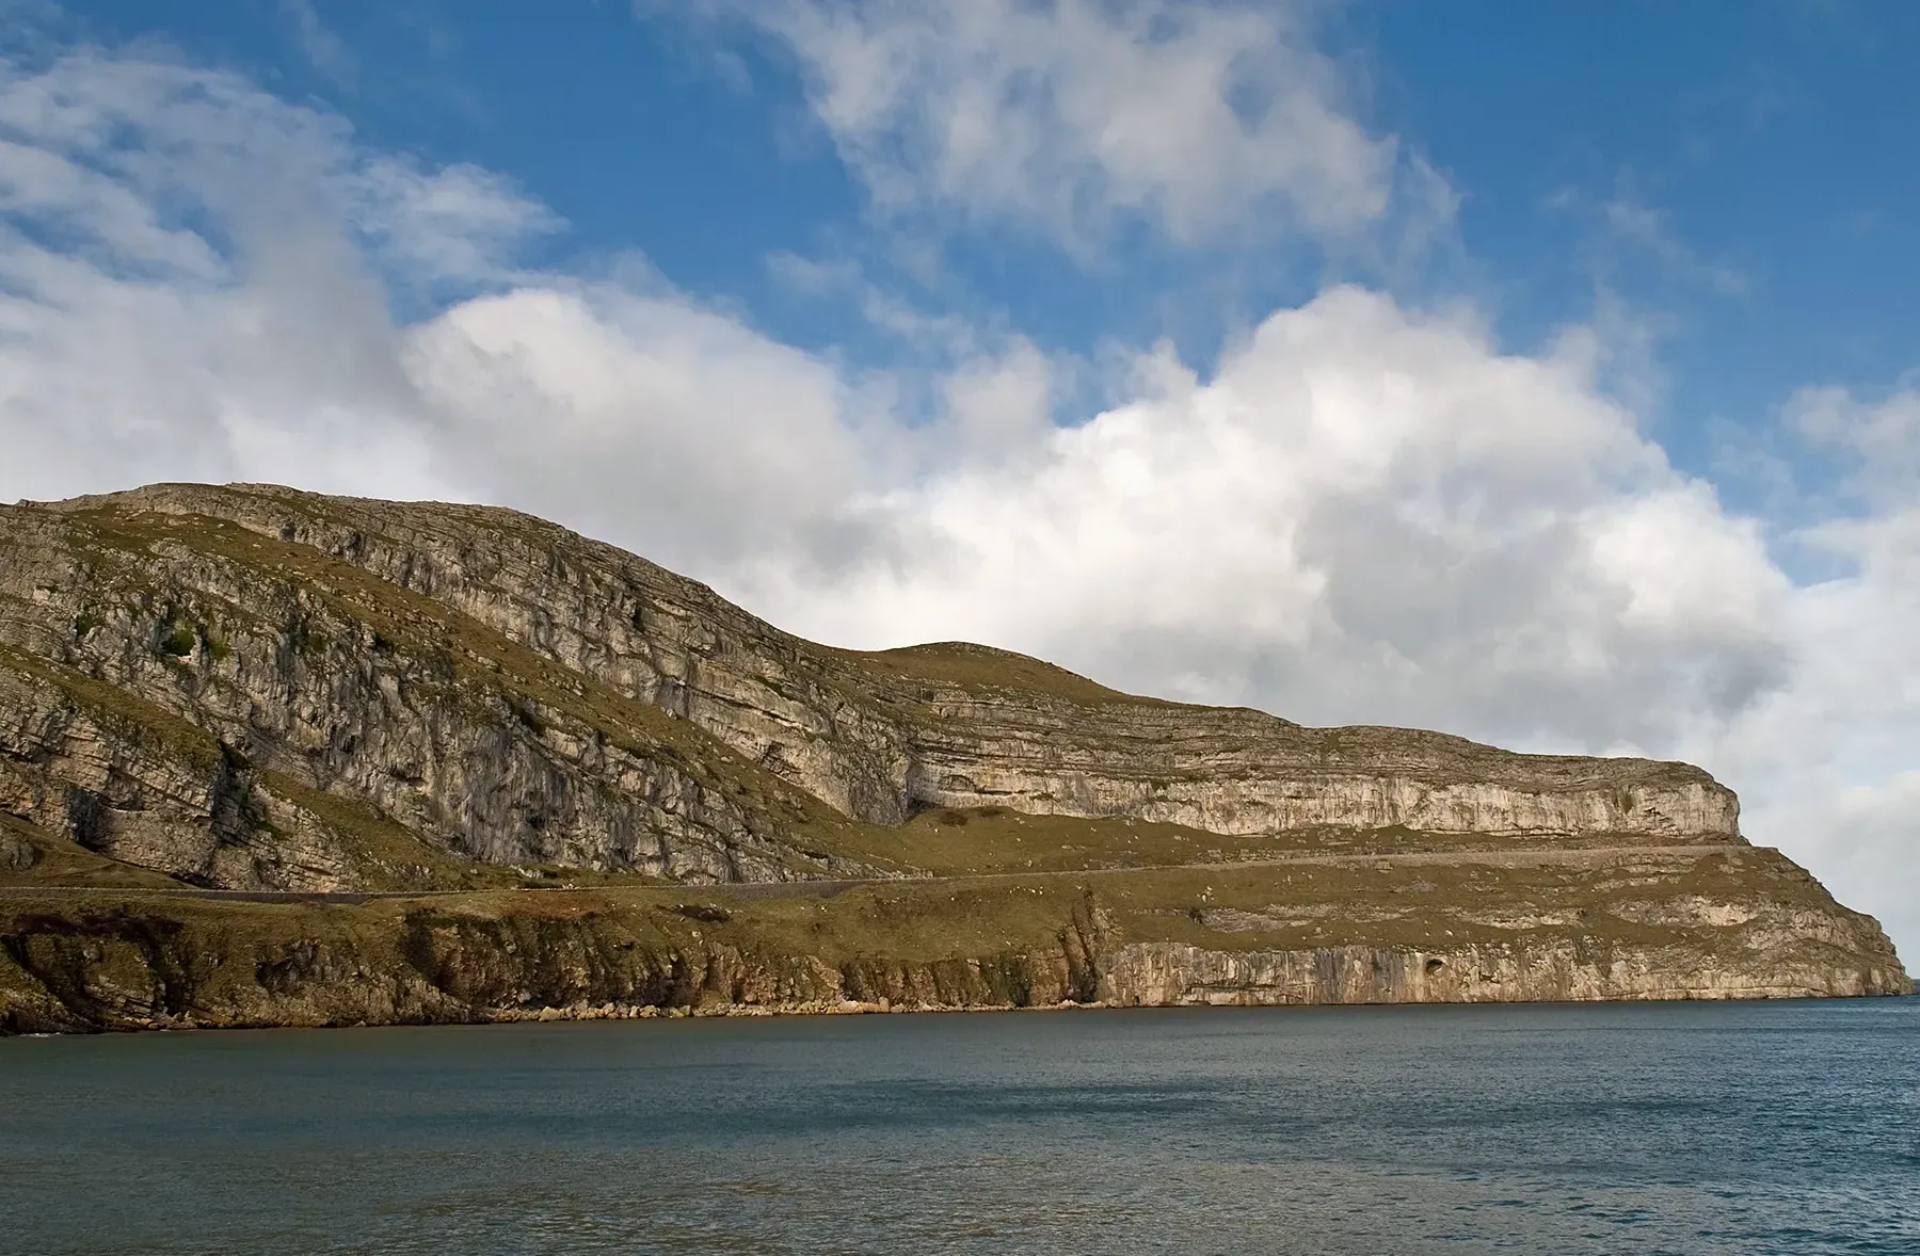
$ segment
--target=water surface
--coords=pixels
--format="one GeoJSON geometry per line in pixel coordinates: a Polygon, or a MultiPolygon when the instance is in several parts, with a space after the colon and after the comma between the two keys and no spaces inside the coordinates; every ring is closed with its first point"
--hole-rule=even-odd
{"type": "Polygon", "coordinates": [[[1920,1253],[1920,999],[1821,1003],[1219,1010],[671,1021],[306,1032],[209,1033],[0,1041],[0,1250],[24,1253],[1103,1253],[1770,1253],[1920,1253]]]}

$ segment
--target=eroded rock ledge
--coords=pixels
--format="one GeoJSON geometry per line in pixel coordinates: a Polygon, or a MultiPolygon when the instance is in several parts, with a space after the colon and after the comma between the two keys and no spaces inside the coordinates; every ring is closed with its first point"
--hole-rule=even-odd
{"type": "Polygon", "coordinates": [[[1913,987],[1874,921],[1836,906],[1813,881],[1774,851],[1693,849],[1574,864],[1307,864],[1273,867],[922,880],[759,895],[749,887],[586,892],[519,891],[334,905],[280,905],[100,892],[82,906],[55,895],[0,898],[0,1027],[14,1032],[158,1027],[426,1023],[648,1015],[1038,1007],[1769,998],[1909,994],[1913,987]]]}
{"type": "Polygon", "coordinates": [[[1734,793],[1685,763],[1515,754],[1435,732],[1373,727],[1310,729],[1257,711],[1192,707],[1123,694],[1034,659],[956,642],[863,654],[804,642],[645,560],[506,509],[322,497],[269,486],[163,485],[108,497],[0,508],[0,1024],[14,1028],[465,1020],[646,1011],[910,1007],[1774,996],[1900,992],[1907,978],[1877,925],[1839,906],[1802,870],[1743,841],[1734,793]],[[427,896],[360,903],[252,903],[179,897],[185,890],[377,892],[427,896]],[[704,923],[652,898],[677,885],[728,899],[704,923]]]}
{"type": "MultiPolygon", "coordinates": [[[[867,655],[827,649],[780,632],[689,580],[541,521],[500,509],[317,497],[282,489],[162,486],[104,498],[5,510],[0,644],[129,694],[306,786],[357,799],[460,856],[491,862],[629,866],[675,878],[759,879],[809,871],[772,850],[797,816],[897,824],[924,807],[999,805],[1030,814],[1133,817],[1239,836],[1318,825],[1542,837],[1602,833],[1676,840],[1739,840],[1737,799],[1705,773],[1682,764],[1513,754],[1441,734],[1386,728],[1309,729],[1255,711],[1184,706],[1127,696],[1033,660],[960,643],[867,655]]],[[[35,711],[12,718],[12,753],[29,757],[48,717],[35,711]]],[[[60,671],[39,687],[75,688],[60,671]]]]}

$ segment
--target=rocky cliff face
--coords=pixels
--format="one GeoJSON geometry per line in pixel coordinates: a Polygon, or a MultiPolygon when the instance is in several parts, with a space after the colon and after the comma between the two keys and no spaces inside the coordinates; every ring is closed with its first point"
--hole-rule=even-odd
{"type": "MultiPolygon", "coordinates": [[[[907,841],[909,819],[930,810],[1029,817],[1089,823],[1062,846],[1090,869],[1124,862],[1113,824],[1162,826],[1163,850],[1192,833],[1221,859],[1365,846],[1367,834],[1392,831],[1396,848],[1743,846],[1733,793],[1681,763],[1516,755],[1440,734],[1385,728],[1308,729],[1255,711],[1197,708],[1124,695],[1032,659],[958,643],[866,654],[826,648],[780,632],[701,586],[623,552],[504,509],[327,498],[273,487],[175,485],[61,503],[0,507],[0,814],[39,836],[0,853],[0,880],[47,882],[13,856],[71,845],[54,863],[79,869],[89,857],[164,875],[170,885],[247,890],[469,891],[570,880],[707,885],[925,876],[926,848],[907,841]]],[[[1122,1003],[1326,998],[1637,997],[1686,959],[1679,950],[1602,972],[1539,948],[1509,962],[1465,952],[1433,971],[1356,935],[1340,944],[1244,953],[1137,931],[1094,969],[1027,983],[1122,1003]]],[[[1830,951],[1870,959],[1759,974],[1746,956],[1725,990],[1854,992],[1898,983],[1885,940],[1847,931],[1830,951]]],[[[784,943],[778,952],[815,975],[820,998],[856,997],[861,972],[784,943]]],[[[432,1018],[452,1005],[396,992],[386,1017],[432,1018]]],[[[32,959],[59,934],[27,931],[22,972],[81,971],[32,959]]]]}
{"type": "Polygon", "coordinates": [[[0,1032],[162,1027],[423,1023],[686,1014],[1033,1008],[1073,1004],[1137,1006],[1773,998],[1911,993],[1911,985],[1873,921],[1834,906],[1811,880],[1774,852],[1675,848],[1616,861],[1601,851],[1579,869],[1483,864],[1298,868],[1292,877],[1204,870],[1190,883],[1145,871],[1093,878],[1047,877],[1017,885],[896,880],[840,890],[797,886],[771,900],[743,886],[712,887],[691,900],[684,889],[494,894],[372,900],[361,905],[271,904],[99,893],[82,910],[54,895],[0,898],[0,1032]]]}
{"type": "MultiPolygon", "coordinates": [[[[41,786],[34,819],[151,861],[157,838],[126,803],[168,790],[134,772],[117,795],[100,787],[119,770],[90,750],[81,687],[94,682],[145,706],[133,719],[170,719],[225,747],[231,766],[198,780],[194,810],[266,771],[367,806],[439,849],[486,862],[629,867],[678,878],[767,879],[840,871],[781,843],[794,824],[834,817],[896,825],[919,807],[988,805],[1059,816],[1132,816],[1238,836],[1321,825],[1543,837],[1600,833],[1683,840],[1739,840],[1735,797],[1700,771],[1677,764],[1514,755],[1442,735],[1392,729],[1310,730],[1254,711],[1196,708],[1127,697],[1031,660],[958,644],[863,656],[816,646],[775,630],[701,587],[632,556],[505,510],[321,498],[278,489],[164,486],[116,496],[4,511],[0,633],[19,698],[6,707],[12,757],[76,767],[91,830],[51,814],[41,786]]],[[[245,837],[230,821],[184,843],[173,869],[224,884],[347,884],[346,855],[315,839],[300,860],[222,856],[245,837]]]]}
{"type": "Polygon", "coordinates": [[[95,512],[7,511],[0,538],[0,781],[13,811],[97,851],[209,885],[317,888],[432,880],[450,861],[627,868],[677,879],[760,880],[854,870],[799,852],[783,837],[793,820],[824,808],[685,724],[652,700],[567,669],[451,608],[279,536],[256,535],[228,520],[109,507],[95,512]]]}

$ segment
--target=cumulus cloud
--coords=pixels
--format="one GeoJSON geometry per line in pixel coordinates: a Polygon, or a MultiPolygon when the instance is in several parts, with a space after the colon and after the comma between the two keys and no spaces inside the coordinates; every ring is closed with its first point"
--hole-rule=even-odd
{"type": "Polygon", "coordinates": [[[1793,683],[1774,694],[1710,748],[1730,778],[1744,780],[1755,830],[1789,848],[1819,852],[1819,871],[1837,893],[1882,915],[1909,955],[1920,945],[1920,890],[1912,871],[1920,851],[1920,758],[1920,631],[1920,457],[1920,397],[1910,376],[1871,399],[1830,384],[1801,390],[1784,407],[1788,427],[1841,458],[1841,498],[1828,518],[1801,528],[1794,539],[1828,556],[1843,573],[1795,591],[1789,635],[1798,651],[1793,683]]]}
{"type": "Polygon", "coordinates": [[[1920,516],[1912,508],[1910,391],[1867,402],[1837,389],[1805,393],[1788,410],[1800,429],[1860,457],[1857,508],[1806,534],[1848,563],[1845,577],[1797,587],[1770,561],[1761,525],[1728,513],[1709,484],[1674,470],[1577,334],[1539,356],[1508,353],[1469,311],[1425,312],[1363,287],[1338,287],[1265,319],[1212,363],[1192,364],[1164,345],[1131,354],[1096,413],[1064,413],[1063,365],[1015,334],[966,344],[919,410],[900,402],[918,383],[785,346],[637,264],[585,277],[524,270],[518,246],[555,223],[545,208],[493,174],[366,151],[338,119],[279,101],[238,79],[153,60],[91,53],[0,72],[0,498],[60,496],[166,478],[277,480],[325,490],[494,501],[558,518],[705,579],[784,625],[842,644],[876,646],[963,636],[1036,652],[1138,691],[1259,706],[1310,723],[1421,723],[1533,748],[1684,753],[1744,792],[1750,834],[1806,859],[1849,901],[1884,915],[1910,949],[1920,944],[1912,868],[1915,734],[1920,733],[1920,516]],[[423,282],[444,295],[432,313],[409,319],[392,311],[423,282]]]}
{"type": "MultiPolygon", "coordinates": [[[[1354,115],[1348,82],[1312,42],[1312,3],[1190,3],[1182,0],[979,0],[963,4],[930,4],[909,0],[714,0],[706,6],[750,23],[781,41],[802,66],[812,109],[883,214],[955,214],[970,221],[1011,221],[1084,251],[1126,219],[1142,220],[1184,245],[1224,232],[1242,234],[1277,220],[1312,233],[1342,237],[1379,222],[1388,211],[1400,159],[1394,139],[1372,134],[1354,115]]],[[[1452,200],[1434,193],[1435,172],[1423,165],[1413,172],[1426,211],[1452,200]]]]}
{"type": "Polygon", "coordinates": [[[963,634],[1029,649],[1141,687],[1214,701],[1257,700],[1306,721],[1462,724],[1537,743],[1668,745],[1696,715],[1733,717],[1785,676],[1778,613],[1788,590],[1751,523],[1727,517],[1707,486],[1676,474],[1620,407],[1600,396],[1583,361],[1504,356],[1472,320],[1414,314],[1379,294],[1343,287],[1269,319],[1204,381],[1166,351],[1141,367],[1152,391],[1075,427],[1056,429],[1015,464],[966,459],[869,503],[909,532],[940,537],[940,562],[876,566],[817,596],[802,582],[765,594],[826,636],[875,643],[963,634]]]}
{"type": "Polygon", "coordinates": [[[662,562],[711,566],[775,540],[814,535],[823,562],[846,544],[832,514],[887,454],[891,425],[861,418],[887,414],[887,395],[696,303],[638,263],[592,277],[524,273],[515,262],[522,246],[558,219],[503,178],[469,166],[432,167],[403,156],[363,150],[339,118],[280,101],[238,77],[150,58],[77,53],[43,65],[0,65],[0,430],[0,497],[53,497],[158,479],[271,479],[342,491],[503,501],[623,536],[644,536],[662,562]],[[436,297],[438,313],[410,323],[393,311],[436,297]]]}
{"type": "Polygon", "coordinates": [[[1909,379],[1876,402],[1859,400],[1852,391],[1832,384],[1799,390],[1785,408],[1789,424],[1805,438],[1849,457],[1854,463],[1849,480],[1851,489],[1872,502],[1889,502],[1920,487],[1920,385],[1909,379]]]}
{"type": "Polygon", "coordinates": [[[727,316],[701,310],[676,293],[554,283],[464,303],[406,336],[405,367],[443,437],[438,464],[447,476],[484,500],[508,501],[615,536],[648,538],[656,561],[713,568],[767,551],[805,559],[831,556],[836,512],[877,474],[893,436],[884,389],[864,390],[824,363],[760,335],[727,316]]]}
{"type": "Polygon", "coordinates": [[[415,175],[412,197],[392,194],[397,178],[353,150],[344,123],[267,97],[242,79],[159,60],[80,52],[43,65],[0,65],[0,210],[0,419],[12,448],[2,477],[13,494],[57,495],[127,477],[230,478],[265,458],[336,484],[371,471],[381,488],[400,492],[429,483],[414,472],[422,437],[405,422],[415,398],[395,356],[384,286],[369,252],[437,255],[444,220],[410,212],[438,176],[415,175]]]}

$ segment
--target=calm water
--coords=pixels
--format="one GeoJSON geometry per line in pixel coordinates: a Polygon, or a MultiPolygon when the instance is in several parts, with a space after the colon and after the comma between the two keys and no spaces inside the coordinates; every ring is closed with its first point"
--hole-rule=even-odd
{"type": "Polygon", "coordinates": [[[0,1250],[23,1253],[381,1252],[1066,1253],[1920,1253],[1920,999],[1812,1004],[1173,1011],[671,1022],[0,1040],[0,1250]]]}

